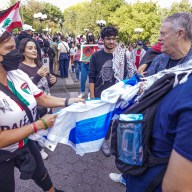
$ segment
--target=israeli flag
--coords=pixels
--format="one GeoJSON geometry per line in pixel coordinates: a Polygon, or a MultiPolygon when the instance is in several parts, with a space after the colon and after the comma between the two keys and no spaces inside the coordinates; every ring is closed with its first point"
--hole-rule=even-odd
{"type": "Polygon", "coordinates": [[[71,106],[62,110],[58,113],[58,117],[53,127],[50,131],[48,135],[48,139],[52,141],[56,141],[60,143],[66,144],[70,146],[75,150],[77,154],[82,155],[86,153],[98,151],[100,148],[104,139],[110,124],[110,121],[113,115],[115,104],[106,103],[100,100],[91,100],[86,102],[86,104],[80,103],[74,104],[71,106]]]}
{"type": "Polygon", "coordinates": [[[116,116],[116,117],[129,106],[136,95],[139,89],[136,78],[132,78],[132,79],[120,82],[103,91],[100,100],[90,100],[86,101],[86,104],[80,103],[76,103],[58,112],[58,116],[54,125],[47,134],[47,141],[43,144],[51,150],[55,149],[57,143],[67,144],[73,148],[76,152],[76,154],[83,155],[87,153],[99,151],[109,128],[112,118],[116,116]]]}

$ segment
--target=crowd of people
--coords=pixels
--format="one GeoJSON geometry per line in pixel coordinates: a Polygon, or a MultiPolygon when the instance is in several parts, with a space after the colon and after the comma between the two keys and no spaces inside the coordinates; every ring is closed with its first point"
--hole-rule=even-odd
{"type": "MultiPolygon", "coordinates": [[[[37,185],[45,191],[53,192],[62,191],[55,188],[48,173],[43,161],[47,156],[41,143],[30,140],[28,136],[42,129],[46,129],[52,127],[58,115],[53,114],[51,109],[57,107],[67,107],[73,103],[80,102],[85,103],[86,96],[86,82],[89,78],[89,87],[90,99],[96,99],[101,98],[101,93],[106,89],[123,80],[132,78],[136,74],[145,77],[153,75],[163,70],[170,69],[188,62],[192,59],[192,13],[177,13],[167,17],[162,23],[159,36],[156,43],[150,47],[148,40],[144,42],[140,40],[134,44],[127,46],[117,40],[118,30],[112,26],[107,26],[101,29],[99,38],[96,39],[93,32],[88,32],[86,36],[80,35],[73,38],[68,35],[64,35],[60,32],[52,36],[42,33],[38,35],[30,25],[24,24],[21,32],[16,37],[1,27],[0,32],[0,127],[0,190],[4,191],[13,192],[15,188],[14,171],[14,167],[18,167],[21,173],[21,179],[33,179],[37,185]],[[80,83],[79,98],[58,98],[51,95],[49,89],[57,83],[57,78],[69,78],[69,73],[75,73],[76,78],[73,83],[80,83]],[[98,45],[98,50],[92,54],[90,60],[85,62],[81,60],[81,49],[82,45],[94,45],[98,45]]],[[[192,143],[190,137],[192,130],[190,121],[192,106],[191,98],[192,94],[191,87],[192,80],[191,75],[188,75],[185,82],[173,88],[159,103],[155,114],[152,137],[152,144],[150,153],[157,158],[169,158],[169,162],[148,167],[144,174],[138,176],[134,176],[123,172],[123,174],[112,173],[108,174],[113,181],[122,183],[126,186],[127,192],[145,192],[156,177],[163,171],[162,179],[152,191],[156,192],[165,191],[192,191],[192,183],[190,178],[192,170],[192,155],[191,151],[192,143]]],[[[110,126],[101,148],[103,154],[108,158],[111,154],[110,140],[112,131],[110,126]]]]}
{"type": "MultiPolygon", "coordinates": [[[[87,79],[88,79],[90,67],[89,66],[89,62],[80,60],[81,52],[81,45],[89,45],[96,44],[99,50],[104,48],[104,41],[101,37],[95,38],[94,33],[89,32],[85,35],[78,35],[72,39],[69,34],[63,35],[61,31],[57,33],[52,36],[46,33],[36,33],[32,26],[25,24],[24,25],[21,32],[17,35],[15,35],[16,46],[18,47],[20,41],[24,38],[31,38],[35,40],[37,47],[39,60],[41,61],[43,65],[48,67],[50,73],[57,77],[64,78],[68,78],[69,73],[75,73],[76,77],[74,81],[77,83],[80,83],[80,93],[79,97],[83,98],[87,97],[85,88],[87,79]]],[[[114,45],[124,51],[126,56],[127,62],[131,63],[136,67],[135,70],[139,67],[139,63],[149,47],[149,41],[142,42],[144,41],[139,41],[126,46],[124,43],[118,42],[118,38],[114,45]]]]}

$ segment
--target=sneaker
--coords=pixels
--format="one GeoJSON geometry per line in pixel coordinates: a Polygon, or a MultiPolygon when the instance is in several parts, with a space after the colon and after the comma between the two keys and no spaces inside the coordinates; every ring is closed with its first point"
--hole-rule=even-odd
{"type": "Polygon", "coordinates": [[[46,160],[48,157],[48,155],[45,151],[45,149],[42,149],[40,152],[41,155],[43,160],[46,160]]]}
{"type": "Polygon", "coordinates": [[[85,97],[85,93],[83,92],[79,94],[81,95],[78,96],[78,98],[84,98],[85,97]]]}
{"type": "Polygon", "coordinates": [[[104,140],[102,145],[101,148],[102,153],[103,151],[104,156],[109,157],[110,157],[111,153],[111,149],[109,143],[109,141],[108,140],[104,140]]]}
{"type": "Polygon", "coordinates": [[[90,91],[88,94],[88,100],[90,100],[90,91]]]}
{"type": "Polygon", "coordinates": [[[76,78],[74,82],[79,82],[78,78],[77,80],[76,78]]]}
{"type": "Polygon", "coordinates": [[[120,183],[126,186],[126,181],[121,175],[120,183]]]}
{"type": "Polygon", "coordinates": [[[111,179],[112,180],[115,182],[118,182],[124,185],[126,185],[126,181],[122,176],[122,174],[112,173],[110,173],[109,176],[111,179]]]}

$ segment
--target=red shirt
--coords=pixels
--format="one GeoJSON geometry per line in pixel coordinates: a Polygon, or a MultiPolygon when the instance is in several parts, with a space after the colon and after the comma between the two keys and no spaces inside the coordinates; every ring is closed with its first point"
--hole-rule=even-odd
{"type": "Polygon", "coordinates": [[[138,68],[140,60],[140,56],[141,50],[137,50],[136,53],[136,59],[135,64],[137,68],[138,68]]]}
{"type": "Polygon", "coordinates": [[[75,54],[75,60],[78,61],[80,60],[81,51],[82,50],[78,49],[75,54]]]}

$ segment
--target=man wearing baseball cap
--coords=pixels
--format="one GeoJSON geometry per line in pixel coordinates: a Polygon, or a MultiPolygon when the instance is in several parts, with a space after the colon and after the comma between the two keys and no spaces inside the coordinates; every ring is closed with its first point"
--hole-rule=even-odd
{"type": "Polygon", "coordinates": [[[145,54],[146,52],[143,48],[143,43],[142,41],[138,41],[137,43],[137,47],[131,51],[131,60],[132,64],[136,64],[134,65],[138,68],[140,62],[142,58],[145,54]]]}
{"type": "MultiPolygon", "coordinates": [[[[18,48],[20,41],[25,38],[33,38],[33,33],[35,30],[31,25],[25,24],[24,24],[22,28],[22,32],[19,34],[18,35],[15,39],[16,44],[16,48],[18,48]]],[[[37,41],[35,40],[38,54],[40,61],[41,59],[41,50],[39,45],[37,41]]]]}
{"type": "Polygon", "coordinates": [[[17,49],[18,47],[18,46],[21,40],[25,38],[32,38],[33,32],[36,30],[34,29],[33,29],[31,25],[25,24],[24,24],[22,28],[22,32],[15,38],[16,44],[17,49]]]}

